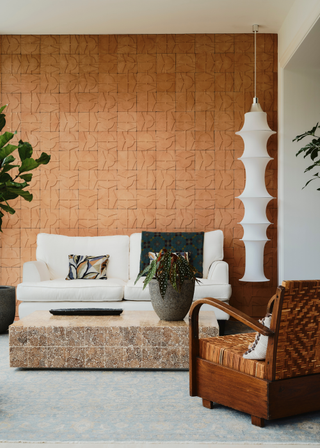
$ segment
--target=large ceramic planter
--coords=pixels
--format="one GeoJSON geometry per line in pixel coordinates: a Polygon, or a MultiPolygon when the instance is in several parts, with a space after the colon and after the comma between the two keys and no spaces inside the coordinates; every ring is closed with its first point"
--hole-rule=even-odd
{"type": "Polygon", "coordinates": [[[183,320],[189,310],[193,300],[195,282],[191,280],[188,280],[183,283],[180,294],[174,288],[169,281],[164,299],[161,297],[158,281],[153,279],[149,284],[149,289],[152,305],[155,311],[161,320],[172,321],[183,320]]]}
{"type": "Polygon", "coordinates": [[[14,322],[16,301],[15,298],[15,287],[11,286],[0,286],[0,334],[5,333],[8,329],[9,325],[10,325],[14,322]]]}

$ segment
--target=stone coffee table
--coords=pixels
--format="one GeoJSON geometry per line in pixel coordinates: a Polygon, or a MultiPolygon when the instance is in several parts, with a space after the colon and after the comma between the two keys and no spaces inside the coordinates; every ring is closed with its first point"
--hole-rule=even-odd
{"type": "MultiPolygon", "coordinates": [[[[187,317],[184,321],[169,322],[160,320],[154,311],[125,311],[119,316],[55,316],[46,311],[37,311],[10,325],[9,333],[10,367],[27,368],[105,368],[188,369],[189,365],[189,329],[187,317]]],[[[218,325],[213,311],[201,311],[200,316],[199,328],[201,337],[210,337],[218,335],[218,325]]]]}

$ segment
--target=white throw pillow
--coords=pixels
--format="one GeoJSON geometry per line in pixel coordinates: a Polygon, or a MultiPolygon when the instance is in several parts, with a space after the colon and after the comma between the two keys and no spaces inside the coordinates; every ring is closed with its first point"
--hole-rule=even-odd
{"type": "MultiPolygon", "coordinates": [[[[247,351],[243,354],[243,358],[247,359],[260,360],[264,360],[266,356],[267,347],[268,343],[268,336],[265,336],[259,333],[257,333],[254,341],[251,345],[250,344],[247,351]]],[[[271,319],[272,315],[271,314],[268,314],[262,319],[258,321],[268,328],[270,328],[271,319]]]]}

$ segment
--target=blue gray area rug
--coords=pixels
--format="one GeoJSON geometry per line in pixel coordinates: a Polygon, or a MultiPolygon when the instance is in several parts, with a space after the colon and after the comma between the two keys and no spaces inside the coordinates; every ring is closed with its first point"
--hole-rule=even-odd
{"type": "Polygon", "coordinates": [[[188,371],[133,371],[83,370],[27,370],[10,368],[8,358],[8,335],[0,335],[0,442],[7,442],[140,442],[145,441],[174,442],[249,443],[300,444],[304,443],[317,444],[320,439],[320,412],[312,413],[288,419],[267,422],[264,429],[252,426],[250,416],[218,405],[212,410],[204,408],[200,398],[189,397],[188,371]]]}

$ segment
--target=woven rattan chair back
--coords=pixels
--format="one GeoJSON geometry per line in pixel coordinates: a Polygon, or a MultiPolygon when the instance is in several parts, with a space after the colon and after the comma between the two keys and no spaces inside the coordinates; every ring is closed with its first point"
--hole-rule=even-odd
{"type": "Polygon", "coordinates": [[[278,291],[274,306],[274,314],[271,325],[271,329],[275,330],[275,337],[271,339],[271,343],[268,349],[266,361],[272,369],[269,373],[268,378],[278,380],[311,374],[320,373],[320,280],[313,281],[285,281],[278,291]]]}

